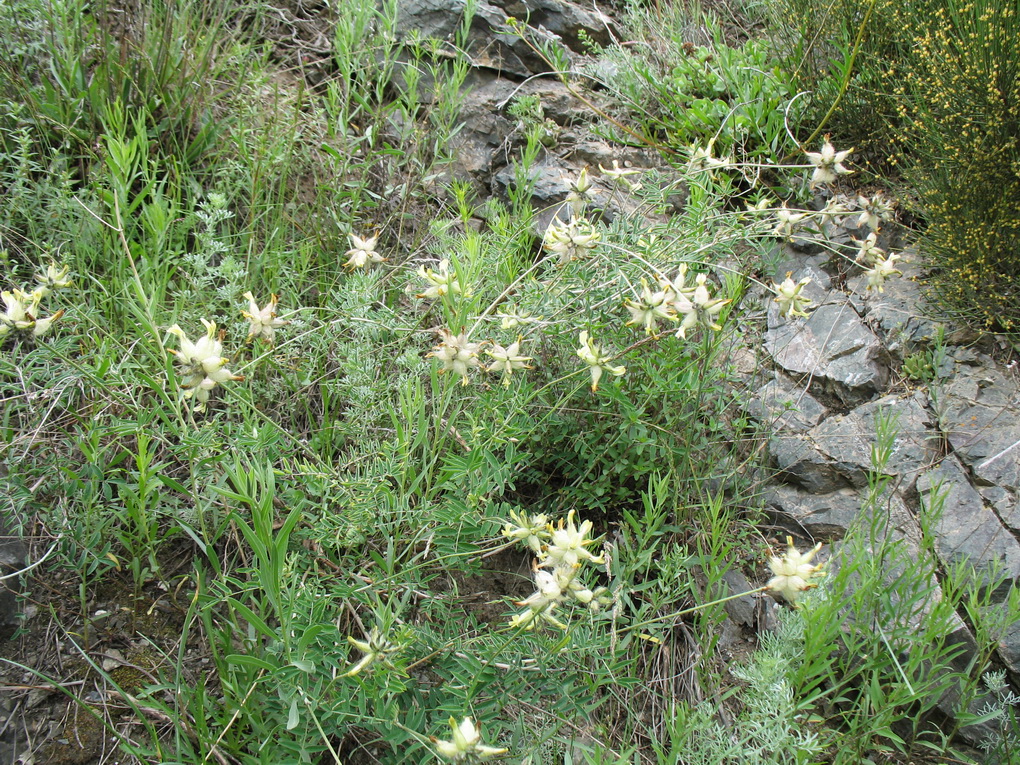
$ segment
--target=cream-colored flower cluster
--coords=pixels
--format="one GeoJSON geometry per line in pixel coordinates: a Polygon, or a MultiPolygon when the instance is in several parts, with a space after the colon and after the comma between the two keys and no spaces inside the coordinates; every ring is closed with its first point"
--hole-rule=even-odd
{"type": "MultiPolygon", "coordinates": [[[[194,400],[196,413],[205,411],[213,390],[228,381],[240,381],[245,377],[236,375],[227,368],[231,360],[223,355],[223,342],[226,330],[218,330],[216,323],[201,318],[206,333],[193,342],[177,323],[166,331],[177,338],[180,346],[179,350],[167,349],[176,359],[181,380],[180,384],[186,400],[194,400]]],[[[248,302],[248,310],[241,310],[241,315],[249,320],[249,332],[247,340],[261,339],[273,346],[276,330],[290,322],[277,317],[278,296],[273,293],[264,307],[260,308],[253,294],[250,290],[243,295],[248,302]]]]}
{"type": "Polygon", "coordinates": [[[867,289],[883,292],[885,280],[894,276],[903,274],[895,266],[895,262],[900,259],[900,255],[893,253],[887,255],[883,249],[877,246],[877,232],[872,232],[863,240],[854,240],[859,248],[856,261],[864,266],[867,279],[867,289]]]}
{"type": "Polygon", "coordinates": [[[264,340],[271,346],[275,343],[275,330],[290,323],[277,317],[278,296],[272,293],[269,301],[261,310],[252,293],[247,291],[244,296],[249,302],[249,311],[242,311],[242,315],[250,321],[248,341],[260,338],[264,340]]]}
{"type": "Polygon", "coordinates": [[[482,743],[481,734],[471,717],[466,717],[458,724],[455,718],[451,717],[449,723],[452,733],[452,740],[442,740],[435,737],[430,737],[437,754],[441,757],[455,763],[477,763],[506,753],[508,749],[488,746],[482,743]]]}
{"type": "Polygon", "coordinates": [[[363,239],[352,233],[348,235],[353,246],[345,253],[349,259],[342,265],[346,270],[364,269],[373,264],[384,262],[386,259],[376,251],[379,234],[363,239]]]}
{"type": "Polygon", "coordinates": [[[462,385],[468,385],[473,370],[480,369],[486,372],[500,375],[504,386],[510,385],[514,371],[534,368],[527,363],[533,359],[521,354],[522,336],[506,347],[489,341],[471,342],[468,338],[466,330],[455,336],[449,330],[441,329],[441,342],[426,356],[435,358],[443,364],[439,374],[451,372],[461,378],[462,385]],[[493,359],[487,366],[482,367],[480,355],[485,345],[491,346],[484,352],[493,359]]]}
{"type": "MultiPolygon", "coordinates": [[[[805,223],[819,221],[823,226],[839,222],[846,217],[858,215],[856,227],[867,227],[876,232],[883,221],[893,220],[895,215],[895,203],[879,192],[869,196],[859,195],[855,198],[833,193],[822,210],[815,212],[807,210],[793,210],[785,205],[775,210],[776,223],[773,234],[787,240],[791,239],[795,230],[805,223]]],[[[841,175],[847,175],[853,172],[844,164],[853,149],[837,151],[826,134],[820,152],[804,152],[813,171],[810,181],[810,187],[833,184],[841,175]]],[[[763,212],[768,209],[760,204],[748,209],[757,212],[763,212]]]]}
{"type": "Polygon", "coordinates": [[[641,189],[641,183],[630,180],[630,178],[641,174],[642,170],[634,168],[624,168],[620,166],[619,160],[612,160],[612,167],[608,169],[599,164],[599,169],[602,174],[613,181],[622,185],[629,191],[635,192],[641,189]]]}
{"type": "Polygon", "coordinates": [[[511,522],[507,523],[502,533],[510,540],[524,542],[538,558],[534,570],[536,592],[516,604],[525,608],[509,621],[512,627],[528,631],[533,630],[541,621],[561,629],[567,628],[555,615],[555,611],[568,600],[574,600],[595,611],[613,602],[613,598],[605,587],[591,589],[583,584],[580,575],[585,564],[604,565],[604,557],[595,555],[587,548],[597,542],[590,537],[592,525],[588,520],[576,526],[572,509],[565,520],[561,519],[556,525],[549,523],[546,516],[511,512],[511,522]]]}
{"type": "Polygon", "coordinates": [[[838,176],[853,173],[842,164],[853,150],[852,148],[842,151],[836,151],[826,134],[821,152],[804,152],[814,170],[810,182],[812,187],[819,184],[829,184],[835,182],[838,176]]]}
{"type": "Polygon", "coordinates": [[[792,538],[787,536],[788,549],[783,556],[774,556],[770,559],[769,566],[774,576],[769,581],[766,586],[767,590],[787,603],[794,604],[802,593],[817,586],[814,580],[819,577],[822,568],[821,564],[811,565],[812,560],[822,547],[820,542],[807,553],[800,553],[793,544],[792,538]]]}
{"type": "Polygon", "coordinates": [[[702,273],[696,276],[694,285],[686,285],[688,266],[682,263],[676,276],[672,279],[660,274],[658,278],[658,289],[654,291],[643,280],[641,293],[634,299],[626,301],[625,305],[631,316],[626,326],[643,326],[647,335],[657,335],[658,320],[679,321],[675,337],[685,339],[688,331],[698,326],[716,330],[722,329],[715,319],[730,300],[711,297],[707,275],[702,273]]]}
{"type": "Polygon", "coordinates": [[[563,266],[573,260],[585,257],[598,243],[600,235],[586,219],[574,217],[568,223],[562,223],[555,219],[547,228],[543,242],[543,247],[549,252],[559,256],[558,264],[563,266]]]}
{"type": "Polygon", "coordinates": [[[588,366],[591,377],[591,392],[596,392],[603,373],[608,372],[616,376],[622,376],[627,370],[623,365],[611,365],[612,355],[604,353],[600,347],[596,344],[587,331],[582,331],[579,336],[580,345],[576,350],[576,354],[588,366]]]}
{"type": "Polygon", "coordinates": [[[344,673],[344,677],[351,677],[367,671],[372,671],[376,665],[382,665],[394,669],[391,657],[402,649],[403,645],[393,642],[377,627],[372,627],[365,641],[358,640],[348,635],[348,641],[353,647],[362,652],[362,657],[351,669],[344,673]]]}
{"type": "Polygon", "coordinates": [[[18,288],[0,293],[4,304],[4,311],[0,316],[0,341],[11,332],[24,332],[36,338],[42,337],[49,331],[53,323],[61,318],[66,311],[60,310],[46,317],[40,316],[40,307],[42,300],[55,291],[69,287],[72,283],[68,277],[69,266],[58,267],[54,264],[49,264],[35,277],[39,283],[30,293],[18,288]]]}
{"type": "Polygon", "coordinates": [[[593,183],[588,176],[588,170],[585,166],[580,172],[576,181],[568,181],[568,186],[569,190],[566,201],[572,212],[572,215],[575,219],[581,216],[587,203],[591,200],[591,191],[593,183]]]}
{"type": "Polygon", "coordinates": [[[892,221],[895,216],[895,202],[887,198],[879,191],[869,197],[858,195],[856,202],[856,206],[860,213],[857,223],[858,227],[866,226],[873,231],[877,231],[883,221],[892,221]]]}
{"type": "Polygon", "coordinates": [[[434,270],[423,265],[417,270],[417,274],[429,285],[423,292],[417,294],[417,298],[426,298],[431,299],[442,298],[448,295],[470,295],[470,289],[466,289],[461,284],[456,269],[451,270],[451,264],[449,259],[442,259],[439,264],[438,269],[434,270]]]}
{"type": "Polygon", "coordinates": [[[167,331],[178,338],[180,345],[180,350],[167,349],[176,357],[179,367],[179,372],[182,378],[181,384],[186,399],[194,398],[196,404],[195,411],[204,411],[211,393],[218,385],[229,380],[235,381],[242,380],[242,376],[233,374],[226,366],[230,360],[223,355],[222,341],[224,332],[217,333],[217,325],[213,322],[202,319],[207,332],[195,342],[191,341],[178,324],[173,325],[167,331]]]}
{"type": "Polygon", "coordinates": [[[795,316],[805,317],[809,315],[806,310],[811,307],[812,300],[802,294],[803,288],[811,282],[810,278],[806,277],[795,283],[792,278],[792,272],[788,272],[785,280],[781,283],[774,283],[773,288],[776,294],[774,301],[779,305],[779,313],[780,317],[795,316]]]}
{"type": "Polygon", "coordinates": [[[714,138],[704,147],[695,145],[688,148],[690,156],[688,164],[688,172],[695,174],[707,172],[711,175],[714,171],[730,167],[735,163],[732,156],[714,157],[714,138]]]}

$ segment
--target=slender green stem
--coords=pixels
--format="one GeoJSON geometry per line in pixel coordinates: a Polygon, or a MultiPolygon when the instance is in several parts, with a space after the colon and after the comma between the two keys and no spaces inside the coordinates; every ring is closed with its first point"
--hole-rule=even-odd
{"type": "MultiPolygon", "coordinates": [[[[810,147],[821,133],[841,102],[848,88],[849,83],[865,32],[878,0],[871,0],[857,33],[848,63],[841,84],[839,92],[828,110],[814,131],[801,145],[810,147]]],[[[793,155],[789,155],[783,162],[790,160],[793,155]]]]}
{"type": "Polygon", "coordinates": [[[627,632],[664,621],[668,619],[673,619],[749,595],[753,595],[767,591],[768,586],[764,586],[747,591],[734,594],[712,601],[643,621],[634,623],[622,629],[621,632],[627,632]]]}

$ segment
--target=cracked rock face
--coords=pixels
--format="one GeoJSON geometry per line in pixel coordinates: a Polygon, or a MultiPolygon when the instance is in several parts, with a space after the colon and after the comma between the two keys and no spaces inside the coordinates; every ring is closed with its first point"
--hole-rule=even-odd
{"type": "Polygon", "coordinates": [[[849,406],[863,403],[884,389],[889,373],[883,361],[885,355],[881,342],[848,302],[822,304],[813,310],[808,318],[801,321],[788,321],[770,328],[765,335],[766,350],[778,366],[789,374],[804,378],[812,390],[819,388],[849,406]]]}
{"type": "MultiPolygon", "coordinates": [[[[0,576],[10,576],[26,566],[27,552],[24,545],[13,533],[13,528],[8,525],[8,520],[4,514],[0,514],[0,576]]],[[[17,575],[0,581],[0,638],[4,638],[12,634],[20,623],[17,596],[21,586],[17,575]]]]}
{"type": "MultiPolygon", "coordinates": [[[[747,407],[748,413],[766,428],[768,454],[777,473],[772,485],[764,491],[765,508],[777,526],[800,538],[831,543],[834,569],[843,563],[843,541],[851,529],[865,527],[877,510],[887,514],[887,535],[921,555],[923,529],[927,528],[937,564],[944,571],[958,565],[972,566],[985,583],[996,583],[990,598],[1000,604],[1013,585],[1020,584],[1020,379],[987,355],[952,344],[966,342],[966,333],[945,331],[947,348],[926,391],[906,392],[897,372],[906,354],[931,348],[939,325],[922,314],[920,287],[908,278],[921,274],[915,257],[904,256],[904,279],[889,280],[883,293],[867,293],[862,275],[846,280],[847,293],[833,287],[823,258],[786,246],[782,272],[811,277],[810,296],[816,306],[807,319],[785,320],[769,305],[765,349],[777,368],[747,407]],[[879,508],[863,510],[879,427],[884,418],[895,433],[883,473],[891,478],[879,508]]],[[[1012,624],[996,635],[998,659],[1012,672],[1020,675],[1020,626],[1012,624]]],[[[961,668],[979,648],[965,623],[950,637],[964,647],[961,668]]],[[[973,744],[981,740],[983,728],[964,728],[960,734],[973,744]]],[[[941,708],[950,716],[956,713],[958,700],[945,698],[941,708]]]]}
{"type": "Polygon", "coordinates": [[[1020,544],[1002,524],[992,508],[986,504],[978,491],[974,488],[960,462],[951,455],[918,479],[917,490],[924,505],[940,513],[936,525],[936,542],[938,556],[948,565],[964,562],[971,564],[988,579],[999,573],[1005,580],[995,594],[1000,598],[1005,596],[1009,586],[1015,582],[1020,582],[1020,544]]]}
{"type": "MultiPolygon", "coordinates": [[[[937,460],[938,452],[938,435],[931,415],[925,407],[925,396],[918,394],[907,399],[892,395],[863,405],[843,415],[835,415],[817,420],[814,426],[791,433],[781,431],[772,436],[769,443],[770,456],[786,480],[812,492],[820,494],[850,488],[862,489],[867,486],[878,421],[885,419],[895,434],[884,473],[896,477],[895,488],[902,493],[909,492],[920,474],[937,460]]],[[[805,422],[805,414],[781,415],[798,418],[790,422],[805,422]]],[[[812,412],[811,404],[805,404],[805,412],[812,412]]]]}
{"type": "MultiPolygon", "coordinates": [[[[1009,378],[993,366],[968,366],[957,364],[952,376],[946,381],[940,402],[944,406],[942,424],[953,450],[972,471],[976,479],[983,485],[1005,487],[1015,490],[1020,483],[1020,420],[1017,415],[1020,404],[1020,390],[1015,380],[1009,378]]],[[[986,364],[992,361],[985,356],[986,364]]]]}
{"type": "MultiPolygon", "coordinates": [[[[527,20],[532,34],[547,44],[562,44],[574,52],[583,50],[583,38],[587,36],[600,44],[608,44],[610,40],[611,20],[603,14],[564,0],[524,0],[505,2],[477,2],[465,44],[473,65],[498,71],[503,75],[522,79],[548,71],[548,64],[516,34],[506,33],[506,20],[510,17],[527,20]]],[[[452,43],[456,38],[461,27],[464,5],[461,0],[401,0],[395,31],[400,39],[415,35],[421,38],[433,38],[452,43]]]]}

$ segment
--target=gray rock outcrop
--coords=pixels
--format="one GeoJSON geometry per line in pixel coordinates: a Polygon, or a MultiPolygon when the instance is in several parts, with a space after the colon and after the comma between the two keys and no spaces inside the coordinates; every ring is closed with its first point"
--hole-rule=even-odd
{"type": "Polygon", "coordinates": [[[6,638],[15,631],[19,624],[18,599],[21,583],[17,572],[26,567],[27,552],[20,538],[13,533],[13,527],[5,512],[0,514],[0,577],[4,577],[0,582],[0,639],[6,638]]]}

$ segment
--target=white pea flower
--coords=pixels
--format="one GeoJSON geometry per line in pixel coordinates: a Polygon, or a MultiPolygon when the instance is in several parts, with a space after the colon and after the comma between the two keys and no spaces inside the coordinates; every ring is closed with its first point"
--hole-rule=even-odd
{"type": "Polygon", "coordinates": [[[684,314],[675,337],[686,339],[686,332],[699,325],[715,330],[723,329],[716,321],[716,317],[730,301],[727,299],[711,298],[708,288],[707,274],[698,274],[695,287],[690,295],[681,294],[673,303],[679,313],[684,314]]]}
{"type": "Polygon", "coordinates": [[[811,299],[801,294],[803,287],[810,283],[811,279],[807,276],[796,283],[792,280],[792,274],[788,272],[786,278],[782,284],[774,283],[773,287],[777,295],[774,300],[779,306],[779,313],[780,317],[791,316],[799,316],[804,317],[808,316],[806,309],[810,307],[811,299]]]}
{"type": "Polygon", "coordinates": [[[607,169],[600,164],[598,166],[601,173],[615,181],[622,183],[627,188],[632,191],[636,191],[641,188],[641,184],[633,182],[629,180],[630,176],[638,175],[643,171],[636,169],[621,168],[619,161],[614,159],[612,162],[612,169],[607,169]]]}
{"type": "Polygon", "coordinates": [[[857,223],[857,227],[867,226],[874,231],[878,230],[882,221],[893,220],[895,203],[880,193],[876,193],[870,197],[858,196],[857,203],[861,211],[857,223]]]}
{"type": "Polygon", "coordinates": [[[821,152],[805,152],[809,161],[815,168],[810,182],[812,186],[831,183],[835,181],[838,175],[853,173],[842,164],[853,150],[852,148],[844,151],[836,151],[826,134],[821,152]]]}
{"type": "Polygon", "coordinates": [[[850,213],[849,207],[840,199],[836,197],[832,197],[827,200],[825,207],[819,213],[819,217],[822,224],[835,224],[840,222],[842,218],[850,213]]]}
{"type": "Polygon", "coordinates": [[[379,238],[378,234],[365,239],[359,237],[352,233],[348,235],[353,246],[345,253],[349,258],[342,266],[349,270],[364,268],[372,264],[387,260],[375,250],[379,238]]]}
{"type": "Polygon", "coordinates": [[[787,239],[792,238],[794,227],[802,221],[809,214],[806,212],[795,212],[784,206],[776,211],[777,224],[773,231],[774,235],[787,239]]]}
{"type": "Polygon", "coordinates": [[[900,258],[900,254],[891,254],[886,258],[879,258],[874,261],[873,267],[865,272],[867,279],[867,290],[877,289],[880,292],[884,292],[884,283],[886,279],[896,275],[902,275],[902,272],[895,268],[895,261],[900,258]]]}
{"type": "Polygon", "coordinates": [[[516,341],[506,348],[497,344],[493,344],[491,349],[484,351],[494,359],[486,371],[493,373],[501,373],[503,377],[503,385],[509,386],[514,369],[529,369],[534,368],[526,363],[533,358],[520,355],[520,344],[523,338],[519,336],[516,341]]]}
{"type": "Polygon", "coordinates": [[[469,381],[470,369],[479,367],[479,360],[478,355],[483,343],[473,343],[468,341],[466,331],[456,336],[447,330],[441,330],[442,342],[431,352],[426,356],[434,357],[443,363],[443,367],[440,371],[441,374],[450,371],[460,376],[462,385],[467,385],[469,381]]]}
{"type": "Polygon", "coordinates": [[[64,314],[63,310],[45,318],[38,318],[40,302],[48,291],[45,287],[40,287],[30,293],[17,289],[0,293],[5,306],[5,311],[0,316],[0,338],[4,337],[13,330],[32,330],[33,337],[41,337],[47,332],[53,323],[61,318],[64,314]]]}
{"type": "Polygon", "coordinates": [[[616,376],[621,376],[627,371],[623,365],[610,365],[611,356],[603,354],[601,350],[589,336],[588,331],[582,331],[579,336],[580,345],[575,352],[588,365],[592,380],[591,387],[592,392],[596,392],[603,372],[607,371],[616,376]]]}
{"type": "Polygon", "coordinates": [[[229,380],[244,380],[242,376],[235,375],[225,366],[230,360],[222,356],[222,342],[216,335],[216,324],[202,318],[202,322],[206,329],[206,334],[193,344],[177,324],[169,328],[168,332],[178,337],[181,347],[179,351],[168,349],[177,359],[182,377],[185,398],[195,398],[197,402],[196,411],[203,411],[208,400],[210,392],[218,385],[229,380]]]}
{"type": "Polygon", "coordinates": [[[688,166],[688,171],[692,173],[711,172],[715,170],[727,167],[733,164],[732,157],[715,158],[713,155],[714,139],[712,139],[704,149],[698,146],[689,147],[691,157],[688,166]]]}
{"type": "Polygon", "coordinates": [[[676,276],[671,279],[664,274],[657,274],[657,281],[660,288],[671,302],[675,301],[681,296],[691,296],[696,288],[686,286],[686,278],[689,266],[685,263],[681,263],[678,269],[676,276]]]}
{"type": "Polygon", "coordinates": [[[52,324],[63,316],[65,311],[61,310],[56,313],[48,317],[36,320],[33,327],[32,332],[33,337],[41,337],[48,332],[52,324]]]}
{"type": "Polygon", "coordinates": [[[0,318],[0,324],[7,328],[8,333],[11,329],[23,329],[30,328],[34,322],[29,315],[28,296],[18,288],[12,291],[5,291],[1,293],[5,306],[5,312],[0,318]]]}
{"type": "Polygon", "coordinates": [[[547,251],[560,255],[558,264],[562,266],[575,259],[582,256],[595,247],[601,235],[584,219],[572,219],[568,224],[560,224],[554,219],[547,228],[543,242],[543,246],[547,251]]]}
{"type": "Polygon", "coordinates": [[[51,262],[46,268],[36,275],[35,279],[41,283],[39,289],[44,297],[54,290],[68,287],[72,285],[72,281],[67,278],[69,271],[69,266],[58,267],[51,262]]]}
{"type": "Polygon", "coordinates": [[[249,301],[249,310],[241,312],[243,316],[249,320],[250,324],[248,341],[258,338],[262,338],[272,345],[275,338],[275,330],[290,322],[277,318],[276,311],[279,299],[277,295],[271,294],[270,299],[264,308],[260,309],[251,291],[244,293],[244,297],[249,301]]]}
{"type": "Polygon", "coordinates": [[[822,547],[820,542],[810,551],[802,554],[794,547],[792,537],[787,537],[788,550],[784,556],[770,558],[769,567],[774,575],[767,585],[767,589],[787,602],[793,604],[802,592],[817,586],[811,581],[819,575],[823,565],[809,565],[812,559],[822,547]]]}
{"type": "Polygon", "coordinates": [[[502,535],[513,541],[522,541],[537,555],[541,553],[544,542],[549,539],[551,534],[547,516],[543,514],[529,516],[525,513],[511,510],[510,516],[513,523],[508,522],[502,531],[502,535]]]}
{"type": "Polygon", "coordinates": [[[453,762],[462,763],[470,763],[504,754],[509,750],[505,748],[498,748],[487,746],[481,743],[481,734],[470,717],[465,717],[459,725],[452,716],[448,722],[452,730],[452,741],[441,740],[430,736],[438,755],[453,762]]]}
{"type": "Polygon", "coordinates": [[[580,172],[577,181],[568,181],[569,191],[566,200],[572,211],[574,216],[580,216],[586,204],[591,198],[589,192],[592,187],[592,182],[588,176],[588,170],[585,166],[580,172]]]}
{"type": "Polygon", "coordinates": [[[496,318],[501,319],[501,329],[511,329],[523,325],[536,324],[542,320],[543,316],[532,316],[526,312],[520,312],[511,309],[505,312],[496,313],[496,318]]]}
{"type": "Polygon", "coordinates": [[[465,291],[459,281],[455,270],[451,272],[449,259],[442,259],[439,264],[438,270],[434,271],[423,265],[418,269],[417,274],[430,284],[429,288],[416,296],[420,298],[433,298],[442,297],[448,294],[469,294],[469,291],[465,291]]]}
{"type": "Polygon", "coordinates": [[[630,321],[626,322],[625,326],[639,325],[644,327],[645,333],[651,336],[656,334],[658,320],[674,321],[677,316],[676,311],[672,304],[671,295],[675,294],[670,287],[668,293],[666,288],[653,292],[643,278],[641,295],[634,300],[627,300],[625,305],[631,316],[630,321]]]}
{"type": "Polygon", "coordinates": [[[766,212],[771,211],[774,200],[766,196],[764,196],[755,203],[745,202],[746,209],[750,212],[766,212]]]}
{"type": "Polygon", "coordinates": [[[855,258],[857,262],[866,265],[871,265],[884,257],[885,251],[877,246],[877,233],[872,232],[863,240],[854,239],[858,246],[858,252],[855,258]]]}
{"type": "Polygon", "coordinates": [[[344,673],[345,677],[355,676],[376,664],[381,664],[392,667],[390,656],[398,651],[403,647],[392,642],[382,635],[378,627],[373,627],[370,631],[367,641],[360,641],[348,636],[349,643],[363,653],[362,657],[351,669],[344,673]]]}
{"type": "Polygon", "coordinates": [[[535,573],[535,579],[536,591],[525,600],[516,602],[515,605],[524,606],[525,610],[513,616],[509,622],[512,628],[530,631],[534,629],[540,620],[560,629],[566,629],[566,625],[557,619],[553,614],[556,608],[563,603],[566,594],[560,580],[554,572],[537,569],[535,573]]]}
{"type": "Polygon", "coordinates": [[[592,521],[584,521],[579,527],[574,524],[575,511],[571,510],[565,522],[562,518],[557,526],[553,528],[550,541],[544,552],[542,567],[566,568],[573,571],[582,561],[600,565],[605,563],[603,556],[595,556],[585,548],[589,545],[595,544],[595,540],[588,538],[592,528],[592,521]]]}
{"type": "Polygon", "coordinates": [[[551,606],[555,606],[563,602],[565,596],[564,589],[559,578],[554,571],[540,569],[535,571],[535,577],[536,591],[523,601],[518,602],[517,605],[528,606],[536,611],[541,611],[551,606]]]}

